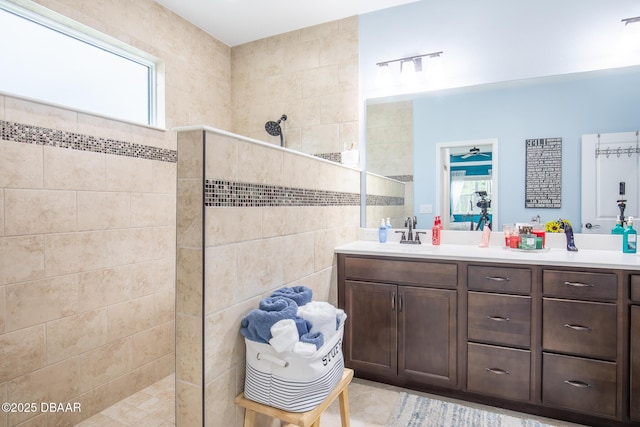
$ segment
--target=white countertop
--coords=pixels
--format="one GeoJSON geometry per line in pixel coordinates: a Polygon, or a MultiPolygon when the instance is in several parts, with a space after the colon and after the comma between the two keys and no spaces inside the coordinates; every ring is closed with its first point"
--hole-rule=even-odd
{"type": "Polygon", "coordinates": [[[492,233],[492,245],[487,248],[479,248],[478,244],[444,243],[438,246],[434,246],[429,243],[424,243],[420,245],[406,244],[401,244],[395,241],[385,243],[369,240],[360,240],[337,247],[334,252],[345,254],[370,255],[425,259],[471,261],[501,263],[528,264],[573,267],[606,268],[617,269],[640,270],[640,256],[636,254],[626,254],[619,250],[581,249],[577,252],[570,252],[563,248],[553,247],[547,250],[535,251],[519,251],[506,249],[499,245],[499,239],[494,239],[499,233],[492,233]]]}

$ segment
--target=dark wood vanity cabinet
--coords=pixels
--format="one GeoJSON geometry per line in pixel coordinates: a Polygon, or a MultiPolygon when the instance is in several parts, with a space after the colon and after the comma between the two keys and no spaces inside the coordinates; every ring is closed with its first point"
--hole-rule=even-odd
{"type": "Polygon", "coordinates": [[[542,305],[542,400],[545,405],[554,406],[614,418],[618,415],[618,390],[617,377],[619,364],[618,355],[618,276],[614,273],[599,273],[552,270],[543,270],[542,281],[543,298],[542,305]]]}
{"type": "Polygon", "coordinates": [[[640,275],[633,275],[631,278],[631,286],[630,293],[632,304],[630,307],[630,416],[633,421],[640,422],[640,275]]]}
{"type": "Polygon", "coordinates": [[[385,257],[338,253],[338,305],[348,313],[344,343],[345,364],[355,369],[357,376],[382,382],[595,426],[640,426],[640,274],[629,271],[538,265],[385,257]]]}
{"type": "Polygon", "coordinates": [[[344,346],[345,364],[361,375],[385,376],[398,385],[414,382],[453,388],[457,383],[456,357],[457,353],[457,297],[456,293],[457,269],[455,264],[447,264],[406,261],[391,261],[402,268],[398,269],[389,265],[389,261],[350,257],[343,261],[345,278],[339,288],[339,305],[347,312],[349,320],[345,327],[344,346]]]}
{"type": "Polygon", "coordinates": [[[468,299],[467,318],[467,391],[521,401],[531,401],[531,350],[531,293],[532,271],[526,268],[494,267],[471,265],[467,268],[468,299]]]}

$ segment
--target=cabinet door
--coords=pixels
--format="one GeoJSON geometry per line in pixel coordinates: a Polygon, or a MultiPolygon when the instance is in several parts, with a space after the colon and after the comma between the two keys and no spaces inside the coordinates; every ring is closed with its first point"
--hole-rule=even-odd
{"type": "Polygon", "coordinates": [[[440,289],[430,289],[400,286],[398,290],[400,297],[398,302],[399,318],[399,349],[398,374],[416,381],[444,386],[453,386],[457,385],[456,366],[457,342],[456,291],[440,289]]]}
{"type": "Polygon", "coordinates": [[[630,357],[631,371],[631,402],[630,406],[631,410],[631,420],[640,421],[640,306],[632,306],[631,309],[631,353],[630,357]]]}
{"type": "Polygon", "coordinates": [[[398,301],[397,286],[393,285],[349,281],[345,281],[345,305],[344,309],[348,317],[345,327],[344,353],[346,366],[359,371],[396,376],[397,372],[397,307],[398,301]]]}

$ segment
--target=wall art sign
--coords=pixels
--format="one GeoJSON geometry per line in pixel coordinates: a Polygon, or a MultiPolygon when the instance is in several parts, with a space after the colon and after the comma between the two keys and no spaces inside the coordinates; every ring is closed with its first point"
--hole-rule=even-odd
{"type": "Polygon", "coordinates": [[[525,195],[525,208],[561,208],[562,158],[562,138],[538,138],[538,139],[526,139],[526,172],[525,195]]]}

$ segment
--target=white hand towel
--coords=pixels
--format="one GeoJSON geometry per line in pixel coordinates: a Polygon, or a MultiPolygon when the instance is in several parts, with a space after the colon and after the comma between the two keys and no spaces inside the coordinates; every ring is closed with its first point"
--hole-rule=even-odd
{"type": "Polygon", "coordinates": [[[303,357],[309,357],[313,356],[316,352],[317,350],[315,345],[310,343],[301,342],[297,342],[294,346],[293,351],[293,353],[297,354],[303,357]]]}
{"type": "Polygon", "coordinates": [[[320,301],[312,301],[299,308],[298,309],[297,315],[310,322],[312,326],[310,330],[311,333],[320,332],[323,334],[325,342],[329,341],[336,332],[336,321],[337,317],[336,308],[332,305],[326,302],[320,301]]]}
{"type": "Polygon", "coordinates": [[[343,309],[336,309],[337,322],[337,329],[342,325],[343,325],[346,320],[347,316],[343,309]]]}
{"type": "Polygon", "coordinates": [[[269,341],[270,345],[278,352],[292,351],[295,344],[299,341],[298,330],[295,321],[292,319],[284,319],[275,323],[270,329],[272,337],[269,341]]]}

